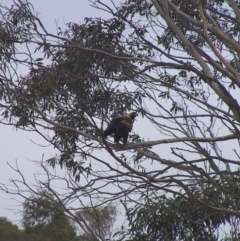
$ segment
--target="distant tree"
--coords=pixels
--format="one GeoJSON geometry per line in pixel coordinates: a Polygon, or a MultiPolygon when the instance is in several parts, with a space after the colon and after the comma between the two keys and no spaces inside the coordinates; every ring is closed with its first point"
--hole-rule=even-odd
{"type": "Polygon", "coordinates": [[[25,238],[23,231],[19,229],[17,225],[12,224],[8,219],[4,217],[0,217],[0,241],[24,241],[26,240],[26,236],[25,238]]]}
{"type": "MultiPolygon", "coordinates": [[[[86,207],[77,213],[77,215],[86,220],[88,226],[92,231],[95,235],[97,237],[99,237],[104,240],[105,239],[110,239],[111,241],[111,237],[113,232],[113,226],[116,220],[117,216],[117,210],[116,206],[110,205],[111,206],[101,207],[86,207]]],[[[91,237],[91,233],[88,233],[89,237],[91,237]]],[[[85,235],[81,237],[83,238],[87,235],[85,233],[85,235]]]]}
{"type": "Polygon", "coordinates": [[[77,240],[77,235],[74,227],[71,223],[69,219],[65,216],[59,205],[57,201],[55,201],[52,195],[45,191],[45,192],[39,194],[41,197],[32,196],[23,203],[23,218],[22,222],[24,230],[28,237],[35,240],[39,241],[43,240],[56,241],[54,240],[63,241],[67,241],[71,240],[72,241],[77,240]]]}
{"type": "Polygon", "coordinates": [[[22,224],[25,229],[37,225],[43,225],[43,226],[51,222],[56,213],[61,212],[58,207],[57,203],[54,199],[53,195],[46,191],[41,192],[40,190],[38,197],[33,195],[31,196],[27,199],[25,201],[23,204],[23,215],[22,224]]]}
{"type": "MultiPolygon", "coordinates": [[[[58,150],[58,154],[49,160],[43,160],[40,164],[47,178],[43,181],[37,178],[37,189],[31,188],[19,169],[15,168],[22,180],[11,179],[16,190],[10,190],[2,184],[1,190],[28,198],[23,190],[29,191],[38,196],[41,191],[47,189],[58,203],[66,217],[76,221],[85,234],[89,234],[99,240],[86,219],[78,215],[79,210],[83,210],[90,204],[91,208],[104,207],[112,203],[125,207],[130,226],[128,230],[121,230],[115,238],[124,239],[146,239],[154,240],[159,237],[169,240],[201,240],[237,239],[240,227],[239,185],[240,94],[240,30],[240,5],[238,1],[227,0],[126,0],[122,2],[102,0],[90,1],[93,7],[108,13],[106,18],[86,18],[82,24],[68,23],[65,28],[58,28],[57,33],[49,33],[28,1],[16,0],[11,8],[0,6],[1,23],[0,44],[1,66],[0,71],[0,100],[1,116],[0,123],[38,134],[58,150]],[[116,146],[111,141],[111,137],[105,140],[102,136],[103,131],[112,118],[136,110],[139,114],[128,143],[124,146],[116,146]],[[219,230],[227,230],[225,235],[219,230]],[[49,165],[55,168],[54,173],[49,165]],[[161,199],[164,194],[167,200],[161,199]],[[60,171],[59,166],[66,171],[60,171]]],[[[48,219],[51,215],[43,218],[48,219]]]]}

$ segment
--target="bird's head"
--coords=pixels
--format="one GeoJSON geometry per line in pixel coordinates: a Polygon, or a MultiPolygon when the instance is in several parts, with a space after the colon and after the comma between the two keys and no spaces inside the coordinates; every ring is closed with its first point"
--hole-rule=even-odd
{"type": "Polygon", "coordinates": [[[129,115],[132,120],[136,119],[134,118],[138,116],[137,112],[131,112],[129,115]]]}

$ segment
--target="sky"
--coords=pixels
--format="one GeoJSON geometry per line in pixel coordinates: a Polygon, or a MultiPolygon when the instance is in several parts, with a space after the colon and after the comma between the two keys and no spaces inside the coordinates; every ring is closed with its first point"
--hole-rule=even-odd
{"type": "MultiPolygon", "coordinates": [[[[8,164],[15,166],[17,160],[20,169],[23,173],[29,183],[34,182],[34,174],[37,170],[37,166],[29,160],[41,160],[44,153],[44,160],[54,156],[55,150],[51,147],[47,146],[47,144],[39,135],[14,129],[13,127],[0,125],[0,156],[1,160],[0,177],[0,182],[9,185],[9,178],[17,178],[15,172],[11,170],[8,164]]],[[[35,11],[39,12],[39,17],[49,32],[56,32],[56,22],[59,26],[63,26],[68,22],[82,23],[85,17],[104,17],[104,13],[93,8],[89,4],[88,0],[68,0],[70,1],[62,0],[29,0],[34,7],[35,11]]],[[[6,217],[13,222],[18,223],[21,217],[18,211],[20,207],[18,202],[16,200],[16,196],[7,195],[0,191],[0,216],[6,217]]],[[[0,0],[0,4],[4,6],[9,6],[14,3],[10,0],[0,0]]]]}

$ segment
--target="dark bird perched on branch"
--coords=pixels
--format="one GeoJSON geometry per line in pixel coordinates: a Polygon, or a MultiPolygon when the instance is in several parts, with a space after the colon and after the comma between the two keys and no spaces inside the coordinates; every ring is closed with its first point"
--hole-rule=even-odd
{"type": "Polygon", "coordinates": [[[108,136],[109,135],[114,134],[114,142],[118,144],[119,144],[120,139],[123,138],[123,144],[126,144],[128,137],[129,132],[131,132],[133,125],[134,119],[137,115],[137,113],[136,112],[132,112],[122,117],[117,117],[112,119],[107,128],[104,132],[104,137],[108,136]]]}

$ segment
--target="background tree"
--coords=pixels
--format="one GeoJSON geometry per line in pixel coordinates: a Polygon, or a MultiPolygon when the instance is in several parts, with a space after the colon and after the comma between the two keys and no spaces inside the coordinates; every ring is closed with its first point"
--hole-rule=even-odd
{"type": "Polygon", "coordinates": [[[77,234],[74,227],[71,223],[69,219],[65,216],[61,210],[61,207],[58,202],[54,199],[52,195],[46,191],[44,192],[39,192],[39,197],[32,196],[25,200],[23,204],[23,216],[22,223],[24,230],[28,237],[30,237],[35,240],[47,240],[51,241],[56,240],[62,241],[77,240],[77,234]]]}
{"type": "MultiPolygon", "coordinates": [[[[89,227],[97,237],[101,237],[103,240],[110,239],[111,239],[112,236],[113,226],[116,220],[117,216],[117,209],[115,206],[111,205],[112,206],[100,207],[86,207],[78,212],[78,215],[84,219],[85,219],[89,227]]],[[[89,234],[89,237],[91,237],[91,234],[89,234]]]]}
{"type": "Polygon", "coordinates": [[[86,207],[83,209],[78,211],[76,215],[79,219],[72,220],[72,224],[64,213],[64,208],[63,204],[55,200],[53,195],[47,191],[39,191],[37,192],[38,196],[30,196],[23,204],[23,212],[22,223],[25,232],[28,236],[38,240],[77,240],[97,240],[96,237],[100,237],[103,241],[104,240],[111,238],[114,224],[116,220],[117,215],[117,211],[116,207],[112,205],[104,207],[92,208],[94,207],[86,207]],[[77,236],[75,228],[76,221],[80,220],[84,220],[87,224],[88,229],[81,230],[81,235],[77,236]]]}
{"type": "MultiPolygon", "coordinates": [[[[44,196],[44,195],[51,196],[48,192],[44,192],[42,197],[43,198],[36,198],[32,196],[23,203],[23,217],[22,222],[24,230],[20,230],[17,225],[12,224],[10,221],[3,217],[0,217],[0,231],[1,235],[0,240],[9,241],[15,240],[18,241],[30,241],[34,240],[39,241],[47,240],[48,241],[55,240],[90,241],[97,240],[89,234],[83,233],[80,235],[77,234],[73,225],[67,217],[61,213],[56,201],[52,200],[51,204],[44,196]]],[[[111,236],[112,227],[116,217],[116,207],[112,206],[109,206],[104,208],[94,209],[89,207],[79,212],[77,216],[82,216],[89,222],[89,227],[97,233],[97,236],[104,237],[111,236]]]]}
{"type": "Polygon", "coordinates": [[[23,231],[19,229],[17,225],[12,224],[8,219],[4,217],[0,217],[0,240],[3,241],[22,241],[26,240],[23,231]]]}
{"type": "Polygon", "coordinates": [[[11,9],[1,8],[1,25],[5,32],[1,36],[1,53],[2,67],[0,71],[1,84],[0,84],[2,124],[12,125],[23,130],[36,132],[59,151],[59,155],[49,160],[40,162],[47,179],[43,182],[37,179],[38,190],[33,190],[22,177],[21,181],[13,179],[16,190],[9,190],[2,184],[2,189],[25,197],[22,188],[26,188],[38,196],[46,188],[61,205],[64,214],[77,222],[82,229],[89,232],[98,239],[85,220],[77,215],[79,210],[84,210],[89,202],[92,209],[108,203],[121,204],[125,208],[130,225],[129,229],[117,234],[125,238],[154,240],[164,234],[164,240],[202,240],[237,239],[239,231],[239,197],[238,193],[239,169],[239,123],[240,119],[239,94],[240,83],[239,72],[239,54],[240,50],[239,35],[239,3],[233,0],[203,1],[137,0],[118,3],[97,0],[92,2],[93,7],[103,10],[111,16],[107,19],[87,18],[82,25],[70,23],[56,34],[48,32],[27,1],[16,1],[16,5],[11,9]],[[102,138],[102,131],[111,118],[132,110],[138,111],[139,116],[128,144],[120,148],[102,138]],[[17,67],[23,64],[27,66],[28,74],[18,76],[17,67]],[[57,179],[63,190],[58,191],[51,188],[57,179]],[[229,231],[227,235],[219,232],[224,225],[229,231]],[[67,171],[67,176],[58,169],[58,164],[67,171]],[[58,170],[54,173],[48,168],[49,164],[58,170]],[[158,232],[160,223],[162,233],[158,232]],[[164,216],[164,221],[158,221],[164,216]]]}

